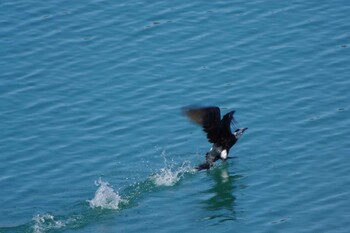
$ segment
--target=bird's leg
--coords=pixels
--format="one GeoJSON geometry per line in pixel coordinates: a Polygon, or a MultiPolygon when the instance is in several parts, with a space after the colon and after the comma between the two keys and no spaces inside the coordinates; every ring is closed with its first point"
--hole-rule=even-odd
{"type": "Polygon", "coordinates": [[[201,164],[197,167],[196,168],[198,171],[206,169],[207,170],[211,168],[214,164],[214,163],[217,159],[218,158],[212,156],[211,151],[206,153],[206,162],[205,162],[202,164],[201,164]]]}

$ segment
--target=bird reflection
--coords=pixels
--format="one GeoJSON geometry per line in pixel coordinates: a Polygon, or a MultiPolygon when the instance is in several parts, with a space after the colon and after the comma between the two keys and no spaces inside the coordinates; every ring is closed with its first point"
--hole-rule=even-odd
{"type": "Polygon", "coordinates": [[[230,175],[227,169],[227,164],[223,164],[222,166],[214,168],[208,172],[210,177],[212,177],[215,183],[212,187],[204,192],[213,195],[208,199],[203,202],[205,210],[210,211],[210,216],[207,216],[206,219],[217,219],[221,222],[227,221],[231,221],[236,219],[235,206],[235,202],[236,198],[234,195],[234,191],[236,188],[235,181],[243,176],[237,175],[230,175]]]}

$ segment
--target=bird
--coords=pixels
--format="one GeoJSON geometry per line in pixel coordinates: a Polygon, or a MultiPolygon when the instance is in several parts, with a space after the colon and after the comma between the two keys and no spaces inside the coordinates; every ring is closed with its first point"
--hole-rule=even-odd
{"type": "Polygon", "coordinates": [[[228,159],[233,158],[228,156],[229,152],[232,147],[238,140],[248,128],[238,128],[236,125],[236,121],[234,117],[235,109],[227,113],[221,118],[220,108],[216,106],[209,106],[205,107],[186,107],[182,108],[183,113],[188,117],[195,123],[201,126],[206,134],[208,140],[212,145],[211,150],[207,152],[205,157],[206,161],[195,168],[199,171],[202,170],[207,170],[211,168],[217,160],[221,160],[225,161],[228,159]],[[231,128],[231,124],[233,124],[235,130],[232,134],[231,128]]]}

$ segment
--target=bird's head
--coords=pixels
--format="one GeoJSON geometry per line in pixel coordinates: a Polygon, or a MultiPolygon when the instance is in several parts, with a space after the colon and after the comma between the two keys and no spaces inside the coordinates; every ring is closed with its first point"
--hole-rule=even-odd
{"type": "Polygon", "coordinates": [[[239,139],[248,128],[239,128],[235,130],[233,134],[236,138],[237,139],[239,139]]]}

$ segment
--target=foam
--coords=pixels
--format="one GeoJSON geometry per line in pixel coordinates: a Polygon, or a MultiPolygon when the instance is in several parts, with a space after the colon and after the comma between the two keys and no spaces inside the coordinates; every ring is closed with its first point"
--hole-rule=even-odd
{"type": "Polygon", "coordinates": [[[95,193],[95,195],[93,199],[88,201],[91,208],[113,209],[118,209],[120,204],[126,202],[126,200],[122,199],[122,197],[116,192],[114,190],[109,184],[108,182],[105,182],[100,179],[96,183],[97,186],[99,186],[95,193]]]}
{"type": "Polygon", "coordinates": [[[33,218],[34,223],[33,230],[34,233],[43,233],[53,229],[58,229],[66,226],[66,225],[63,221],[55,220],[53,215],[48,214],[40,215],[39,214],[34,217],[33,218]]]}
{"type": "Polygon", "coordinates": [[[151,176],[151,179],[155,185],[160,186],[172,186],[176,184],[177,182],[181,180],[185,173],[193,172],[196,170],[195,169],[191,167],[189,162],[185,162],[179,167],[174,169],[174,164],[168,164],[165,159],[165,167],[160,169],[160,171],[151,176]]]}

